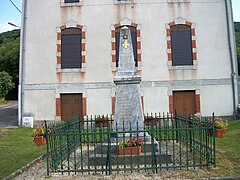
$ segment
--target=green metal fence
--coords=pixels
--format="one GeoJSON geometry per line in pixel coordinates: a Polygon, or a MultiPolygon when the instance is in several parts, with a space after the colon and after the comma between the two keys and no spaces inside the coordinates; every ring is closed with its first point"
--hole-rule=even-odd
{"type": "Polygon", "coordinates": [[[119,129],[118,125],[113,123],[113,116],[99,118],[91,116],[84,120],[80,119],[70,121],[54,126],[52,132],[47,135],[47,174],[54,172],[81,173],[104,173],[109,174],[122,171],[124,172],[145,171],[157,172],[164,169],[168,170],[185,169],[192,169],[216,166],[215,143],[215,137],[211,135],[216,131],[213,123],[214,115],[212,117],[199,119],[194,117],[172,116],[168,114],[155,114],[145,116],[145,123],[144,127],[132,128],[130,123],[130,129],[125,129],[124,125],[119,129]],[[133,154],[133,145],[130,145],[130,154],[126,153],[126,148],[124,148],[124,153],[120,156],[120,151],[119,144],[128,140],[131,143],[141,139],[143,143],[141,147],[140,154],[133,154]]]}

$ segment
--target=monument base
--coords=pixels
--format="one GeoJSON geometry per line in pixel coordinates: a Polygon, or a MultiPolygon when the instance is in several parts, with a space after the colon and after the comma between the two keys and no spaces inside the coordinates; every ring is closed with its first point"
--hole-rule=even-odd
{"type": "Polygon", "coordinates": [[[128,139],[126,135],[123,139],[119,136],[115,138],[111,138],[110,142],[98,143],[92,154],[91,154],[89,158],[88,165],[100,166],[101,165],[105,164],[109,160],[111,160],[111,164],[114,165],[130,165],[131,163],[141,165],[154,163],[152,162],[153,158],[157,164],[163,164],[172,163],[172,155],[169,150],[166,150],[166,147],[162,146],[160,147],[158,142],[155,139],[146,141],[146,137],[145,139],[143,138],[144,142],[141,154],[135,155],[120,155],[119,152],[119,142],[123,141],[128,139]],[[111,157],[107,157],[109,153],[111,157]]]}
{"type": "Polygon", "coordinates": [[[154,143],[150,142],[145,142],[142,148],[142,150],[141,154],[133,155],[120,155],[118,150],[119,146],[117,143],[111,142],[111,147],[109,147],[107,143],[98,144],[97,146],[91,155],[90,155],[88,163],[89,166],[99,166],[107,164],[109,160],[111,161],[111,165],[129,165],[133,164],[142,165],[155,163],[156,164],[167,164],[172,163],[172,155],[168,150],[167,152],[165,147],[161,147],[159,150],[159,146],[157,141],[154,141],[154,143]],[[112,155],[110,156],[112,157],[108,157],[108,154],[112,155]],[[153,161],[154,158],[154,163],[153,161]]]}

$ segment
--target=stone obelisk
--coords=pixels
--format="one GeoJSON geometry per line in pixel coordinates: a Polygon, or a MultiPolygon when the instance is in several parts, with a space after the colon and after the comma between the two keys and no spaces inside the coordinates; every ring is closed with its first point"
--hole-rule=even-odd
{"type": "Polygon", "coordinates": [[[116,75],[113,80],[116,85],[116,97],[114,125],[114,129],[121,130],[123,129],[123,123],[125,130],[130,130],[130,124],[132,130],[137,130],[135,129],[143,130],[144,120],[140,93],[140,89],[139,85],[141,81],[141,77],[137,75],[137,69],[135,65],[132,42],[131,33],[130,29],[125,25],[120,31],[119,59],[116,75]]]}

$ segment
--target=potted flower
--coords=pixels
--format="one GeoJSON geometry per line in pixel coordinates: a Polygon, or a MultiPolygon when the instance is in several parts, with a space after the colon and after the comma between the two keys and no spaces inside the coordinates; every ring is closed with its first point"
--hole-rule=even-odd
{"type": "Polygon", "coordinates": [[[225,135],[227,131],[228,123],[223,121],[221,118],[215,118],[214,122],[215,126],[215,137],[219,137],[221,138],[225,136],[223,135],[225,135]]]}
{"type": "Polygon", "coordinates": [[[98,115],[98,116],[95,117],[95,121],[96,127],[105,127],[109,126],[109,122],[108,117],[106,117],[98,115]]]}
{"type": "Polygon", "coordinates": [[[48,127],[46,130],[46,126],[45,128],[43,121],[38,127],[34,128],[32,135],[34,143],[38,146],[40,146],[46,144],[46,131],[47,129],[49,134],[50,133],[52,129],[53,128],[48,127]]]}
{"type": "Polygon", "coordinates": [[[134,139],[134,138],[132,139],[128,139],[123,141],[119,143],[119,154],[122,155],[127,154],[125,155],[134,154],[140,154],[142,152],[143,140],[139,138],[138,139],[134,139]]]}
{"type": "Polygon", "coordinates": [[[153,121],[153,125],[157,125],[158,120],[159,118],[155,116],[155,118],[151,113],[151,116],[146,115],[148,116],[144,116],[144,124],[148,126],[149,124],[150,126],[153,121]]]}

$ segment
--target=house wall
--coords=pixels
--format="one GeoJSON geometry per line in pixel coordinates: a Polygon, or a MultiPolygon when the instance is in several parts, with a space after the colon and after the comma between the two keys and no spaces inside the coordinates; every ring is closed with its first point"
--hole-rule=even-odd
{"type": "Polygon", "coordinates": [[[191,0],[187,3],[173,3],[169,0],[134,0],[135,3],[125,4],[114,4],[112,0],[84,0],[80,6],[65,7],[61,0],[43,0],[39,1],[27,1],[26,38],[24,88],[23,115],[32,114],[35,120],[40,120],[45,118],[53,120],[62,118],[56,115],[56,99],[63,93],[82,93],[86,100],[86,110],[88,115],[103,114],[112,114],[111,98],[115,96],[115,86],[112,81],[115,74],[114,64],[112,60],[111,29],[124,19],[137,24],[140,31],[140,38],[141,48],[139,52],[141,56],[141,62],[139,66],[139,73],[142,77],[141,92],[144,97],[144,113],[159,112],[169,112],[169,98],[175,90],[195,90],[200,96],[200,112],[205,116],[215,112],[219,115],[233,115],[233,100],[231,80],[231,64],[228,43],[226,17],[224,0],[205,0],[197,1],[191,0]],[[167,37],[166,32],[170,22],[184,21],[191,22],[196,34],[195,36],[196,44],[197,63],[192,67],[170,68],[167,51],[167,37]],[[85,33],[85,65],[81,70],[69,71],[62,71],[57,64],[57,43],[58,45],[57,34],[62,26],[76,24],[83,26],[85,33]]]}

